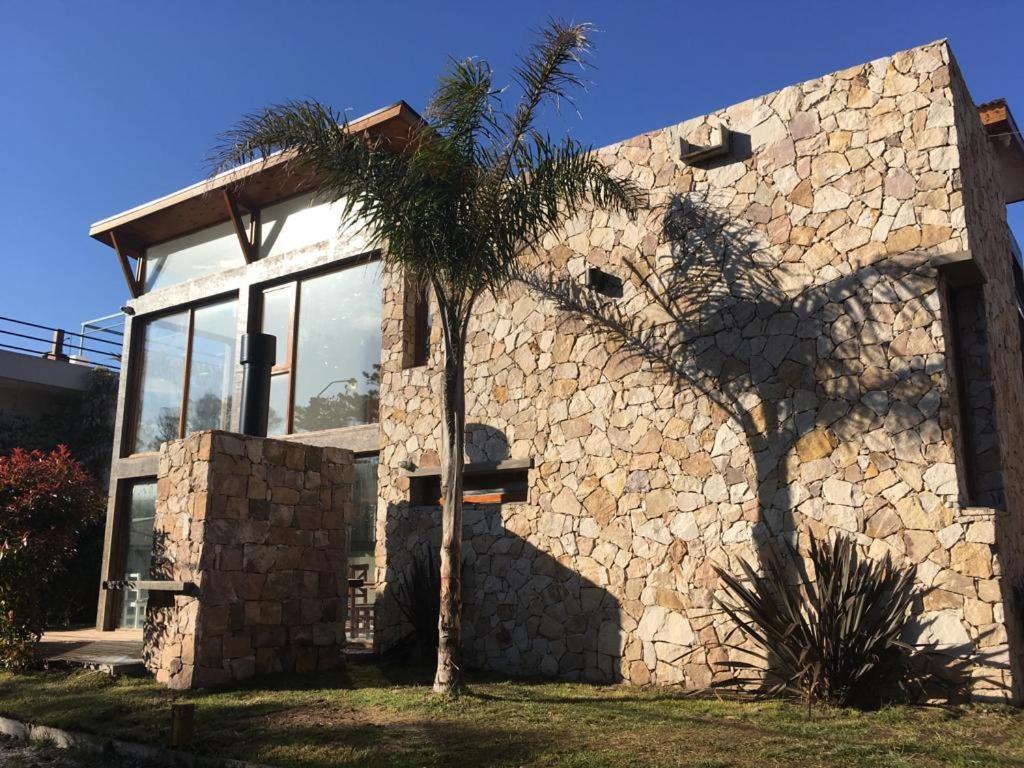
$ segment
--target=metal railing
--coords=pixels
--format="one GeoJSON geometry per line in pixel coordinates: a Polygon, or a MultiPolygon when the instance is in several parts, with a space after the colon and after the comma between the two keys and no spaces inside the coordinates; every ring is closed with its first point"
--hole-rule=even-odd
{"type": "Polygon", "coordinates": [[[101,321],[112,320],[112,315],[83,324],[81,333],[0,315],[0,348],[57,360],[101,367],[114,371],[120,371],[123,332],[112,325],[98,325],[101,321]]]}
{"type": "Polygon", "coordinates": [[[117,366],[120,366],[124,334],[125,318],[123,313],[119,312],[82,322],[78,336],[77,356],[84,359],[89,359],[87,354],[86,343],[91,345],[97,343],[108,346],[112,349],[116,344],[117,366]]]}

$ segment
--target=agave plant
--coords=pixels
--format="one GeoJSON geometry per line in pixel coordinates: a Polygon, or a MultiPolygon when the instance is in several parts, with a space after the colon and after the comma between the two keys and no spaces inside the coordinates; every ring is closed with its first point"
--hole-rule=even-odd
{"type": "Polygon", "coordinates": [[[399,576],[395,588],[395,603],[411,628],[410,639],[416,647],[420,661],[426,661],[432,654],[436,654],[438,643],[438,623],[440,608],[440,564],[433,550],[429,548],[422,548],[416,554],[406,570],[399,576]]]}
{"type": "MultiPolygon", "coordinates": [[[[887,554],[881,561],[860,557],[853,540],[838,536],[830,543],[811,542],[810,560],[816,577],[812,580],[800,565],[797,584],[779,556],[765,556],[763,575],[741,560],[744,580],[716,568],[724,586],[724,596],[715,596],[719,605],[756,649],[730,647],[753,656],[756,662],[734,661],[725,663],[740,675],[763,670],[763,693],[798,696],[809,704],[848,705],[864,697],[865,689],[877,683],[877,671],[892,667],[897,657],[910,658],[917,650],[900,639],[918,593],[914,583],[916,568],[896,568],[887,554]]],[[[737,675],[726,684],[750,681],[737,675]]]]}

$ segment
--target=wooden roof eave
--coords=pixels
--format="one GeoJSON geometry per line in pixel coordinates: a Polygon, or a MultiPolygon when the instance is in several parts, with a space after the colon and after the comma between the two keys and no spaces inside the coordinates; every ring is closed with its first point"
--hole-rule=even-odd
{"type": "MultiPolygon", "coordinates": [[[[316,178],[311,172],[296,165],[294,152],[287,152],[251,162],[196,183],[158,199],[97,222],[90,227],[89,236],[114,248],[114,232],[144,247],[168,240],[231,220],[229,212],[225,206],[222,190],[231,190],[248,209],[264,206],[310,190],[316,185],[316,178]]],[[[398,147],[404,147],[414,127],[422,122],[422,118],[403,101],[348,123],[350,131],[364,131],[392,141],[398,147]]]]}
{"type": "Polygon", "coordinates": [[[987,133],[997,161],[1001,185],[1004,192],[1004,203],[1009,204],[1024,200],[1024,140],[1005,99],[998,99],[978,106],[979,115],[987,133]]]}

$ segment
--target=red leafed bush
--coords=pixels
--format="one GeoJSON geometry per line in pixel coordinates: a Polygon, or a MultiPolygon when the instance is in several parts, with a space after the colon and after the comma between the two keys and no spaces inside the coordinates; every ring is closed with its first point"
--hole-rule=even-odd
{"type": "Polygon", "coordinates": [[[50,452],[14,450],[9,456],[0,456],[0,667],[17,668],[29,663],[32,648],[44,629],[48,609],[63,587],[61,580],[67,562],[75,554],[81,533],[102,513],[103,499],[93,481],[64,445],[50,452]]]}

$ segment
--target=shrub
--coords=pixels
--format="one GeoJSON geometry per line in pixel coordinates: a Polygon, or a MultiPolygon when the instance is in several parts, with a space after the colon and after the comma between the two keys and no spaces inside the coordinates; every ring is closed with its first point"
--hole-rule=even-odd
{"type": "Polygon", "coordinates": [[[425,663],[436,653],[438,644],[438,628],[440,609],[440,564],[433,548],[428,546],[420,549],[414,557],[410,565],[400,576],[395,587],[394,599],[403,616],[411,627],[407,642],[415,647],[420,661],[425,663]]]}
{"type": "Polygon", "coordinates": [[[0,667],[20,668],[29,662],[32,648],[44,629],[50,607],[67,585],[62,579],[67,564],[76,553],[81,536],[101,514],[103,502],[94,482],[63,445],[50,452],[15,450],[8,456],[0,456],[0,667]]]}
{"type": "MultiPolygon", "coordinates": [[[[716,569],[725,586],[725,597],[716,597],[717,602],[758,650],[741,649],[753,655],[760,663],[728,662],[727,666],[740,670],[759,670],[765,667],[764,693],[795,695],[806,701],[840,705],[857,703],[878,694],[879,670],[908,669],[907,662],[917,651],[900,640],[917,593],[914,583],[915,568],[897,569],[887,555],[882,561],[860,558],[853,540],[838,536],[829,545],[811,541],[810,559],[816,576],[812,581],[800,565],[798,574],[789,573],[778,556],[765,556],[763,576],[746,562],[741,562],[746,581],[716,569]]],[[[748,681],[735,677],[728,684],[748,681]]],[[[792,557],[793,562],[802,563],[801,557],[792,557]]]]}

